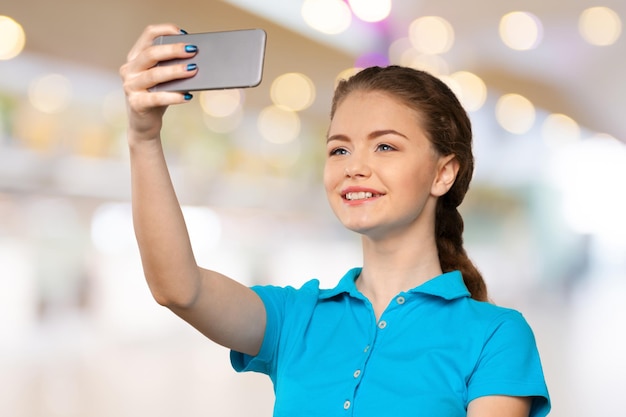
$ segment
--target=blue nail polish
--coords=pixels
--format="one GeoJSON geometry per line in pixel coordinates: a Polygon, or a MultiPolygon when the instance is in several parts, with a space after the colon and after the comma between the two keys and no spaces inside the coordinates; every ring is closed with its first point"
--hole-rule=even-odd
{"type": "Polygon", "coordinates": [[[197,50],[197,46],[193,45],[186,45],[185,47],[185,51],[188,52],[196,52],[197,50]]]}
{"type": "Polygon", "coordinates": [[[187,71],[192,71],[196,69],[197,67],[198,66],[194,63],[187,64],[187,68],[186,66],[187,71]]]}
{"type": "Polygon", "coordinates": [[[180,34],[185,35],[189,34],[188,33],[186,30],[182,29],[180,29],[180,34]]]}
{"type": "Polygon", "coordinates": [[[193,95],[189,93],[185,93],[184,95],[184,99],[187,101],[191,100],[193,97],[193,95]]]}

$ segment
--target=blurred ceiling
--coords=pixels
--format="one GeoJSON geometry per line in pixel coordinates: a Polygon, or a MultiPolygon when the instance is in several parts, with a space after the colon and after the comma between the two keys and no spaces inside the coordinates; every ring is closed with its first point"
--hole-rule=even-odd
{"type": "MultiPolygon", "coordinates": [[[[601,4],[562,0],[555,1],[531,0],[502,2],[496,0],[458,1],[394,0],[391,15],[384,23],[368,24],[358,21],[345,33],[339,36],[312,35],[299,13],[299,0],[256,1],[244,0],[133,0],[84,1],[72,0],[23,0],[4,2],[0,13],[11,17],[23,25],[27,37],[26,52],[74,62],[116,73],[130,48],[146,24],[171,21],[192,32],[260,27],[269,32],[264,82],[249,98],[267,103],[269,81],[285,72],[300,71],[312,78],[318,87],[317,114],[326,115],[335,76],[342,70],[351,66],[360,54],[383,49],[395,39],[407,36],[409,23],[418,16],[437,15],[449,20],[455,31],[455,45],[444,57],[453,71],[470,70],[485,80],[490,92],[522,94],[546,111],[567,114],[587,129],[612,135],[621,140],[626,140],[626,41],[626,33],[612,46],[600,47],[588,45],[578,33],[578,17],[585,8],[597,5],[609,6],[625,20],[626,4],[623,0],[605,0],[601,4]],[[509,49],[498,38],[498,22],[503,15],[514,10],[529,11],[543,22],[543,42],[534,50],[520,52],[509,49]]],[[[0,62],[0,69],[12,64],[8,62],[0,62]]]]}

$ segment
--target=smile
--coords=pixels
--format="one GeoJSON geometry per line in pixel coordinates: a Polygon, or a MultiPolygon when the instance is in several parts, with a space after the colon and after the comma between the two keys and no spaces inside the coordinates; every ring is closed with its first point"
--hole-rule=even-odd
{"type": "Polygon", "coordinates": [[[374,197],[373,193],[369,192],[348,192],[350,193],[346,193],[345,198],[350,201],[359,200],[370,198],[374,197]]]}

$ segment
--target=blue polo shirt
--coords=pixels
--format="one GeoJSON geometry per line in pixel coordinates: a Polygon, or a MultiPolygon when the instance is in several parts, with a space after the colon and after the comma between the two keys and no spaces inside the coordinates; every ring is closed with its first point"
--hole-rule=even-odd
{"type": "Polygon", "coordinates": [[[356,268],[349,271],[333,290],[319,289],[319,281],[311,280],[299,289],[291,287],[259,286],[253,288],[264,302],[267,314],[267,327],[260,352],[255,357],[231,351],[231,363],[237,372],[254,371],[267,374],[273,380],[275,395],[274,417],[342,416],[375,417],[388,416],[465,417],[468,403],[478,397],[490,395],[533,396],[531,417],[546,416],[551,407],[533,332],[518,311],[472,300],[459,271],[445,273],[409,291],[397,294],[377,321],[371,303],[357,290],[355,282],[362,269],[356,268]]]}

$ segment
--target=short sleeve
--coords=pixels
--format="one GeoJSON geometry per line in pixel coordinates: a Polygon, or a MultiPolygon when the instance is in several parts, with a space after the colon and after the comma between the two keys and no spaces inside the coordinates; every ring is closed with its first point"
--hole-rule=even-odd
{"type": "Polygon", "coordinates": [[[266,327],[264,337],[260,351],[256,356],[247,355],[240,352],[231,351],[230,357],[233,368],[238,372],[254,371],[266,374],[274,379],[277,366],[279,345],[292,334],[295,328],[307,322],[318,299],[319,291],[319,280],[313,279],[304,284],[301,288],[272,286],[255,286],[250,288],[259,295],[264,304],[266,312],[266,327]]]}
{"type": "Polygon", "coordinates": [[[231,364],[237,372],[244,372],[251,371],[258,372],[270,375],[274,367],[274,353],[279,342],[281,323],[283,322],[285,301],[287,297],[287,292],[292,288],[286,288],[271,286],[256,286],[250,288],[257,293],[262,300],[264,304],[266,312],[266,327],[264,337],[260,351],[256,356],[252,356],[236,351],[231,351],[230,356],[231,364]]]}
{"type": "Polygon", "coordinates": [[[530,417],[542,417],[547,415],[550,410],[550,402],[535,338],[531,328],[520,313],[510,310],[497,318],[485,336],[485,343],[478,362],[468,384],[468,402],[479,397],[493,395],[499,395],[533,397],[530,417]]]}

